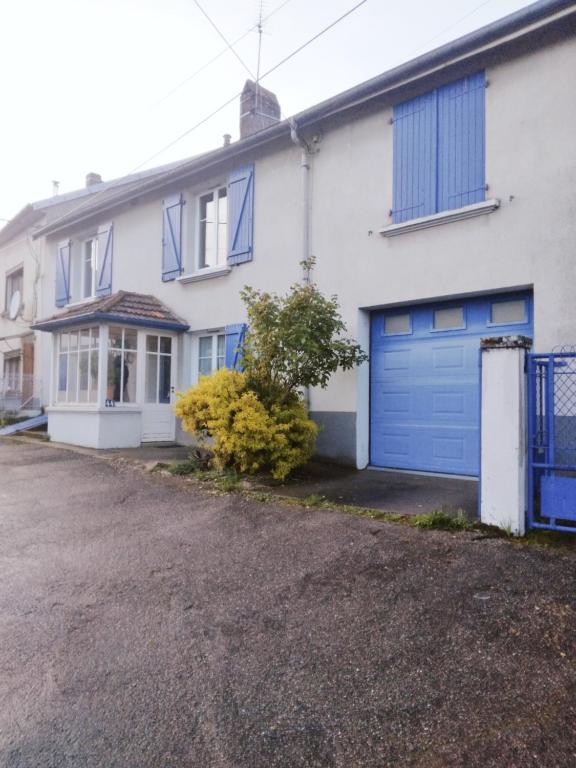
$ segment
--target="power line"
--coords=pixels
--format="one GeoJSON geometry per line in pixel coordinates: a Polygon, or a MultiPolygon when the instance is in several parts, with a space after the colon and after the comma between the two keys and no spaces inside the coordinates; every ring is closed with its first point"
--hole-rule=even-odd
{"type": "MultiPolygon", "coordinates": [[[[252,27],[222,50],[212,58],[206,62],[166,94],[151,105],[153,107],[157,106],[165,101],[184,86],[204,71],[216,61],[229,51],[229,48],[236,45],[243,40],[259,26],[254,24],[252,27]]],[[[281,3],[268,14],[263,17],[262,21],[268,20],[293,0],[285,0],[281,3]]]]}
{"type": "MultiPolygon", "coordinates": [[[[142,162],[125,175],[129,175],[136,172],[201,126],[240,97],[241,91],[235,94],[197,123],[142,162]]],[[[368,1],[369,0],[361,0],[351,8],[280,61],[260,76],[260,81],[268,76],[335,26],[368,1]]],[[[108,190],[104,189],[87,198],[77,206],[69,210],[61,216],[50,222],[51,227],[69,215],[83,209],[108,190]]],[[[185,160],[180,164],[176,165],[170,170],[174,171],[186,165],[189,160],[185,160]]]]}
{"type": "Polygon", "coordinates": [[[193,0],[195,4],[210,24],[227,46],[228,48],[252,78],[254,77],[251,71],[237,52],[233,46],[228,40],[208,14],[204,9],[198,0],[193,0]]]}
{"type": "MultiPolygon", "coordinates": [[[[365,4],[368,0],[361,0],[359,2],[315,35],[269,69],[260,77],[260,81],[271,74],[343,20],[360,7],[365,4]]],[[[144,161],[134,169],[131,173],[137,171],[143,167],[180,141],[224,109],[241,96],[241,91],[231,97],[207,116],[181,134],[158,151],[144,161]]]]}
{"type": "Polygon", "coordinates": [[[493,1],[494,0],[486,0],[471,10],[463,16],[438,33],[421,44],[408,55],[410,55],[420,50],[444,35],[446,33],[450,31],[462,22],[493,1]]]}

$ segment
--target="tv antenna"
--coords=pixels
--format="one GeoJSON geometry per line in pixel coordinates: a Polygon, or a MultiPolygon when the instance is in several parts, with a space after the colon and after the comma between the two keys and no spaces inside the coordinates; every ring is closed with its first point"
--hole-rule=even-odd
{"type": "Polygon", "coordinates": [[[257,25],[258,37],[258,49],[257,60],[256,79],[256,83],[258,86],[260,77],[261,57],[262,40],[263,28],[263,10],[264,0],[259,0],[259,9],[257,25]]]}

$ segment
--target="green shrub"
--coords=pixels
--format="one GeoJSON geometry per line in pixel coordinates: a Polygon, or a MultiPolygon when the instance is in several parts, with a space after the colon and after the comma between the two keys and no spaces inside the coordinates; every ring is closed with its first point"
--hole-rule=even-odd
{"type": "Polygon", "coordinates": [[[303,403],[296,395],[285,403],[265,406],[254,391],[248,389],[246,375],[224,368],[209,376],[202,377],[198,384],[179,396],[175,409],[176,415],[181,418],[184,429],[196,435],[200,440],[212,437],[215,462],[220,468],[230,466],[241,472],[252,473],[268,469],[274,479],[282,480],[296,467],[306,462],[312,454],[318,427],[308,417],[303,403]]]}

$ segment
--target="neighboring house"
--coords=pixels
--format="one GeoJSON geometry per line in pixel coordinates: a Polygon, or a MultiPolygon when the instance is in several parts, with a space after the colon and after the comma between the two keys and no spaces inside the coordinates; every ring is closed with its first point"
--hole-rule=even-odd
{"type": "Polygon", "coordinates": [[[571,73],[576,72],[576,2],[544,0],[302,112],[291,121],[281,121],[274,95],[247,82],[241,108],[241,139],[125,190],[120,189],[37,231],[48,253],[42,289],[43,318],[34,328],[50,333],[52,346],[49,430],[54,439],[102,447],[139,444],[143,440],[186,440],[172,413],[174,394],[221,365],[233,365],[246,318],[239,292],[246,285],[281,293],[302,277],[300,261],[310,253],[317,259],[313,277],[323,292],[337,295],[350,332],[370,353],[370,362],[358,370],[336,374],[327,389],[310,392],[310,413],[320,424],[319,453],[358,465],[476,476],[479,470],[479,429],[481,406],[479,353],[480,337],[520,333],[532,337],[538,351],[576,342],[572,260],[576,238],[576,108],[571,73]]]}
{"type": "MultiPolygon", "coordinates": [[[[107,195],[136,188],[143,180],[162,174],[177,164],[172,164],[106,182],[96,173],[87,173],[85,188],[28,204],[0,230],[0,410],[32,412],[49,403],[50,342],[44,334],[37,334],[30,327],[40,317],[51,311],[54,305],[53,296],[40,288],[45,282],[46,240],[36,235],[41,228],[59,221],[62,216],[83,210],[93,198],[103,201],[107,195]]],[[[53,259],[50,251],[48,258],[53,259]]]]}

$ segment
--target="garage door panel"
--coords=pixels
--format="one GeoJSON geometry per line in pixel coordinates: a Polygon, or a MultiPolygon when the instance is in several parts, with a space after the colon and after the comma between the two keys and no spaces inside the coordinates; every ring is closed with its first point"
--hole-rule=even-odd
{"type": "Polygon", "coordinates": [[[472,426],[456,429],[450,428],[440,429],[436,426],[408,425],[391,430],[382,425],[382,439],[373,452],[373,465],[402,469],[413,469],[416,462],[418,470],[425,471],[476,475],[478,469],[478,463],[476,453],[476,446],[479,436],[477,428],[472,426]]]}
{"type": "Polygon", "coordinates": [[[512,297],[482,298],[452,303],[463,307],[465,328],[438,331],[434,329],[434,313],[446,304],[424,305],[403,309],[411,315],[412,334],[385,335],[385,313],[373,314],[370,363],[371,367],[371,463],[376,466],[471,475],[479,473],[480,370],[479,350],[481,336],[532,333],[531,296],[525,292],[512,297]],[[491,301],[505,301],[509,298],[521,299],[527,303],[526,323],[494,328],[491,324],[491,301]]]}

